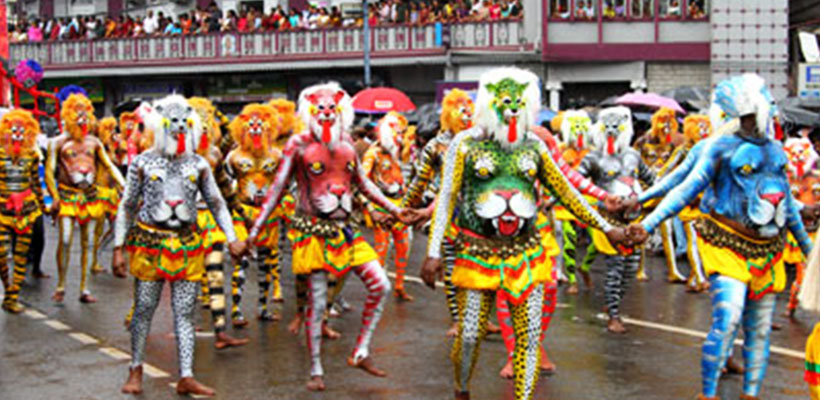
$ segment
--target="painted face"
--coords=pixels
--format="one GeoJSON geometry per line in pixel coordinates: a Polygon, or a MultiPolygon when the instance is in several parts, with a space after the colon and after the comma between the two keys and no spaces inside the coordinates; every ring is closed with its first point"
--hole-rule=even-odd
{"type": "Polygon", "coordinates": [[[473,102],[467,94],[467,93],[457,89],[453,89],[445,97],[442,103],[442,111],[440,119],[442,130],[450,132],[455,135],[462,131],[471,127],[473,122],[472,120],[475,111],[475,107],[473,102]]]}
{"type": "Polygon", "coordinates": [[[520,84],[511,78],[505,78],[496,83],[489,83],[486,88],[492,96],[491,107],[496,116],[498,121],[507,126],[508,130],[506,140],[510,143],[517,143],[519,135],[524,133],[519,131],[519,128],[525,128],[526,124],[525,117],[523,112],[527,105],[523,94],[529,83],[520,84]]]}
{"type": "Polygon", "coordinates": [[[688,144],[693,145],[699,141],[710,136],[712,132],[712,126],[708,116],[702,115],[690,115],[685,118],[684,123],[684,135],[688,144]]]}
{"type": "Polygon", "coordinates": [[[191,106],[180,96],[169,101],[164,101],[156,105],[154,109],[161,119],[161,124],[160,131],[155,133],[156,146],[167,156],[180,156],[184,154],[189,154],[194,152],[196,140],[195,136],[199,133],[199,122],[198,117],[191,106]]]}
{"type": "Polygon", "coordinates": [[[339,103],[345,98],[346,94],[342,90],[320,89],[304,97],[309,103],[309,115],[310,113],[309,126],[310,130],[316,139],[326,144],[335,143],[341,139],[343,128],[341,121],[343,110],[339,103]]]}
{"type": "Polygon", "coordinates": [[[196,151],[199,154],[204,155],[208,153],[212,145],[218,145],[221,140],[221,133],[218,122],[216,121],[215,114],[216,109],[208,99],[197,97],[188,100],[190,105],[194,108],[202,124],[202,133],[199,139],[199,145],[196,151]]]}
{"type": "Polygon", "coordinates": [[[65,129],[74,140],[80,140],[86,136],[94,127],[96,123],[96,119],[94,115],[94,109],[92,103],[88,98],[80,94],[73,94],[62,104],[61,117],[63,121],[65,129]]]}
{"type": "Polygon", "coordinates": [[[375,164],[373,169],[372,176],[374,182],[386,196],[393,198],[398,198],[402,196],[404,183],[400,164],[396,158],[385,152],[378,152],[376,157],[375,164]]]}
{"type": "Polygon", "coordinates": [[[667,144],[672,143],[673,137],[678,131],[679,125],[675,117],[675,111],[668,108],[662,108],[652,115],[652,129],[651,133],[653,138],[655,138],[658,142],[667,144]]]}
{"type": "Polygon", "coordinates": [[[394,113],[389,113],[378,122],[379,142],[380,146],[398,160],[401,149],[401,144],[402,136],[405,132],[407,127],[407,120],[401,115],[394,113]]]}
{"type": "Polygon", "coordinates": [[[589,146],[589,133],[591,125],[591,120],[587,113],[583,111],[565,111],[562,121],[561,128],[562,138],[567,145],[578,150],[582,150],[589,146]]]}
{"type": "Polygon", "coordinates": [[[8,153],[14,156],[18,156],[24,152],[34,148],[36,137],[39,133],[39,125],[29,112],[17,109],[19,110],[13,110],[4,115],[0,123],[0,140],[2,140],[2,145],[8,153]]]}
{"type": "Polygon", "coordinates": [[[332,149],[321,143],[313,143],[307,146],[303,152],[302,159],[307,185],[299,185],[301,199],[309,201],[308,207],[322,217],[334,219],[346,219],[352,211],[353,201],[353,196],[351,184],[354,174],[358,168],[355,151],[347,143],[343,142],[332,149]]]}
{"type": "Polygon", "coordinates": [[[610,155],[618,154],[629,147],[632,135],[632,127],[631,114],[629,110],[623,107],[616,107],[601,111],[599,115],[598,130],[596,137],[596,145],[600,151],[610,155]]]}
{"type": "Polygon", "coordinates": [[[803,177],[812,171],[820,157],[814,149],[809,139],[803,138],[791,138],[786,140],[783,148],[789,161],[789,172],[792,177],[798,179],[803,177]]]}
{"type": "Polygon", "coordinates": [[[745,142],[738,146],[729,161],[730,175],[733,185],[739,188],[742,195],[731,196],[729,203],[722,205],[731,207],[735,215],[748,226],[757,230],[762,237],[773,237],[779,234],[781,230],[785,225],[788,209],[787,195],[790,188],[786,177],[787,157],[778,144],[771,142],[761,146],[745,142]]]}
{"type": "Polygon", "coordinates": [[[241,149],[257,156],[267,154],[271,144],[275,139],[278,134],[278,123],[276,111],[268,105],[258,104],[250,104],[245,107],[240,115],[233,120],[230,125],[230,129],[234,139],[239,145],[241,149]]]}

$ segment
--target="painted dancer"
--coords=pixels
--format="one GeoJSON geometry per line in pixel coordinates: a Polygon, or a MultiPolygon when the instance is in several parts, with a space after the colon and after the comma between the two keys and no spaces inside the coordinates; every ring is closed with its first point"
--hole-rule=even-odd
{"type": "Polygon", "coordinates": [[[696,222],[697,242],[705,272],[709,277],[712,305],[712,327],[703,345],[701,399],[717,399],[718,381],[738,329],[744,329],[743,355],[745,368],[742,399],[758,399],[768,361],[769,339],[775,306],[775,294],[783,290],[786,284],[783,257],[786,232],[791,232],[805,254],[809,254],[812,245],[801,219],[797,203],[790,193],[786,172],[788,159],[779,142],[775,142],[773,117],[776,111],[763,79],[752,73],[718,83],[713,99],[731,118],[739,118],[739,123],[725,133],[701,142],[703,146],[697,153],[693,150],[687,158],[695,157],[688,174],[640,224],[633,224],[627,229],[634,240],[644,240],[664,220],[677,214],[702,192],[701,209],[705,214],[696,222]]]}
{"type": "MultiPolygon", "coordinates": [[[[377,185],[393,204],[399,205],[405,192],[405,182],[402,171],[401,153],[402,149],[402,136],[407,128],[407,119],[395,112],[389,112],[377,124],[378,141],[372,144],[362,158],[362,166],[367,178],[377,185]]],[[[394,250],[394,265],[396,269],[396,280],[393,294],[400,300],[412,302],[413,298],[404,288],[404,277],[409,254],[412,227],[389,221],[390,213],[386,210],[368,202],[368,212],[374,223],[374,246],[379,258],[380,265],[386,266],[388,251],[392,242],[394,250]]]]}
{"type": "MultiPolygon", "coordinates": [[[[227,320],[226,315],[226,300],[224,284],[224,261],[226,249],[227,238],[225,234],[220,228],[206,201],[200,197],[197,203],[197,225],[202,239],[204,251],[205,273],[202,278],[201,285],[203,296],[203,303],[210,309],[214,328],[214,346],[219,349],[247,344],[250,340],[234,338],[226,333],[227,320]]],[[[216,108],[207,98],[193,97],[187,100],[200,119],[202,129],[195,152],[208,162],[221,194],[230,208],[235,206],[236,197],[233,192],[232,183],[226,171],[226,163],[223,163],[222,154],[217,145],[221,139],[221,132],[220,127],[215,118],[216,108]]]]}
{"type": "MultiPolygon", "coordinates": [[[[788,138],[784,144],[784,149],[789,160],[788,174],[792,195],[802,204],[801,215],[813,242],[817,229],[817,220],[815,216],[820,208],[818,201],[820,197],[820,173],[816,169],[819,157],[808,138],[788,138]]],[[[803,282],[805,269],[805,260],[802,252],[793,235],[789,234],[787,238],[786,248],[784,252],[784,263],[794,265],[796,272],[795,279],[790,289],[790,296],[786,314],[789,318],[793,319],[798,305],[797,295],[803,282]]]]}
{"type": "Polygon", "coordinates": [[[70,95],[61,105],[61,119],[64,125],[63,133],[50,141],[45,174],[47,189],[54,200],[52,211],[59,230],[57,261],[59,277],[57,288],[52,298],[56,302],[60,303],[64,300],[66,275],[69,264],[71,245],[75,222],[79,226],[81,246],[81,261],[80,302],[85,303],[92,303],[97,301],[86,288],[86,276],[89,254],[94,248],[89,242],[100,218],[104,215],[103,203],[98,197],[98,186],[96,178],[100,168],[104,169],[112,178],[117,188],[122,188],[124,184],[122,176],[110,159],[101,141],[89,133],[96,129],[96,120],[92,103],[85,95],[78,93],[70,95]]]}
{"type": "Polygon", "coordinates": [[[561,172],[546,145],[529,131],[540,106],[539,84],[536,76],[528,71],[512,68],[499,68],[483,74],[479,82],[476,127],[463,131],[454,139],[445,156],[441,187],[434,215],[427,258],[422,269],[422,277],[427,285],[434,289],[436,279],[442,277],[441,245],[457,202],[462,206],[455,221],[457,252],[453,275],[459,309],[459,332],[454,342],[451,357],[454,364],[456,399],[470,399],[469,383],[478,355],[478,347],[486,333],[486,324],[497,290],[507,293],[516,338],[515,355],[515,399],[531,399],[534,393],[540,356],[539,341],[543,302],[543,283],[551,281],[552,265],[545,247],[549,245],[535,228],[537,197],[536,181],[553,194],[584,222],[603,230],[617,243],[624,238],[622,229],[612,227],[591,208],[561,172]]]}
{"type": "MultiPolygon", "coordinates": [[[[102,217],[98,219],[94,232],[93,245],[93,254],[91,264],[91,270],[92,274],[97,274],[105,271],[98,261],[100,248],[104,238],[110,238],[113,228],[113,221],[116,215],[119,202],[119,191],[117,190],[116,183],[110,174],[105,170],[101,170],[97,177],[97,196],[102,203],[103,211],[102,217]],[[108,221],[112,229],[105,233],[105,222],[108,221]]],[[[108,155],[110,160],[116,164],[116,152],[118,147],[117,122],[114,117],[107,117],[100,120],[96,132],[96,136],[102,143],[108,155]]]]}
{"type": "MultiPolygon", "coordinates": [[[[237,203],[233,211],[234,225],[240,240],[247,240],[248,231],[261,213],[265,197],[274,179],[281,156],[281,150],[271,146],[280,130],[278,111],[268,105],[258,104],[249,104],[244,107],[242,111],[229,125],[234,142],[238,147],[231,151],[225,160],[229,173],[237,182],[237,203]]],[[[258,268],[257,276],[259,284],[257,318],[264,321],[274,321],[282,318],[267,310],[272,284],[274,301],[282,301],[280,278],[279,253],[279,228],[281,216],[281,207],[277,207],[276,211],[269,215],[252,246],[254,250],[253,259],[258,268]]],[[[233,300],[231,316],[234,326],[243,326],[248,325],[240,307],[247,271],[252,257],[244,257],[234,268],[232,283],[232,296],[233,300]]]]}
{"type": "Polygon", "coordinates": [[[328,293],[328,273],[340,277],[351,271],[362,280],[368,293],[363,310],[362,327],[353,353],[347,360],[348,364],[381,378],[387,373],[377,368],[369,352],[370,342],[381,315],[390,284],[374,250],[368,245],[359,229],[351,223],[350,216],[353,210],[353,189],[358,189],[369,199],[388,211],[404,223],[411,224],[417,220],[417,213],[396,206],[367,178],[356,157],[349,133],[354,113],[349,95],[336,82],[312,86],[302,91],[299,98],[299,113],[308,130],[292,137],[286,146],[276,178],[268,193],[266,202],[249,235],[249,241],[254,242],[285,192],[292,177],[297,181],[297,210],[288,236],[293,243],[293,271],[295,275],[309,275],[309,306],[306,317],[307,340],[311,358],[310,379],[306,385],[309,390],[325,390],[324,373],[321,361],[322,328],[328,293]]]}
{"type": "Polygon", "coordinates": [[[21,313],[24,308],[19,302],[20,287],[25,278],[29,250],[32,240],[33,228],[36,220],[41,216],[44,204],[39,172],[41,156],[35,142],[40,130],[38,122],[28,111],[16,109],[8,112],[0,120],[0,205],[0,262],[0,274],[5,290],[5,294],[2,304],[3,310],[12,313],[21,313]],[[9,279],[9,256],[11,252],[13,271],[9,279]]]}
{"type": "MultiPolygon", "coordinates": [[[[440,178],[444,155],[453,137],[457,135],[462,131],[471,127],[475,108],[474,104],[467,93],[459,89],[453,89],[446,94],[442,101],[440,119],[441,129],[437,135],[426,144],[421,153],[416,168],[416,174],[409,186],[401,205],[405,207],[421,207],[425,191],[437,192],[441,183],[440,178]]],[[[444,240],[442,249],[444,257],[445,269],[444,281],[447,303],[453,324],[447,332],[447,337],[455,337],[458,330],[458,309],[455,301],[456,290],[452,283],[452,270],[455,257],[454,239],[453,235],[447,235],[444,240]]],[[[432,202],[424,211],[424,219],[430,219],[436,202],[432,202]]],[[[498,327],[487,327],[493,330],[497,332],[498,327]]],[[[447,233],[455,233],[452,229],[447,233]]]]}
{"type": "Polygon", "coordinates": [[[208,161],[194,152],[201,134],[201,122],[198,115],[183,96],[171,95],[154,103],[145,121],[155,135],[154,148],[135,157],[129,167],[127,184],[116,219],[113,261],[113,269],[116,276],[125,278],[127,267],[135,278],[134,298],[135,308],[130,326],[132,353],[128,379],[122,387],[122,393],[137,394],[142,392],[142,364],[152,319],[166,281],[170,283],[180,377],[176,385],[176,393],[212,396],[214,391],[193,378],[195,304],[205,266],[203,242],[197,226],[196,204],[199,196],[207,203],[217,223],[226,236],[231,254],[236,257],[244,253],[244,242],[237,241],[229,213],[210,168],[208,161]],[[130,253],[128,268],[125,261],[123,247],[130,253]]]}

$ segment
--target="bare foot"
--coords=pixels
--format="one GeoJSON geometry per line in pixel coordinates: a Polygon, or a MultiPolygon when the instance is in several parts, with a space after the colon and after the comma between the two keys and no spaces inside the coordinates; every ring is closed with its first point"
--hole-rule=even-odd
{"type": "Polygon", "coordinates": [[[640,282],[646,282],[650,280],[650,279],[647,274],[643,271],[642,270],[638,272],[636,276],[636,280],[640,282]]]}
{"type": "Polygon", "coordinates": [[[773,322],[771,328],[774,331],[779,331],[783,329],[783,328],[782,324],[777,323],[773,322]]]}
{"type": "Polygon", "coordinates": [[[542,356],[540,368],[542,374],[549,375],[554,374],[557,368],[554,363],[552,363],[547,354],[544,348],[542,346],[542,356]]]}
{"type": "Polygon", "coordinates": [[[104,268],[100,265],[98,264],[94,264],[96,265],[92,265],[91,269],[91,273],[95,275],[99,274],[104,272],[104,268]]]}
{"type": "Polygon", "coordinates": [[[511,380],[509,379],[513,379],[514,375],[513,360],[509,359],[501,370],[499,374],[501,378],[511,380]]]}
{"type": "Polygon", "coordinates": [[[575,295],[579,293],[579,291],[577,283],[571,283],[568,288],[566,292],[569,295],[575,295]]]}
{"type": "Polygon", "coordinates": [[[493,334],[500,334],[501,330],[499,326],[495,324],[488,320],[487,325],[487,333],[488,335],[493,334]]]}
{"type": "Polygon", "coordinates": [[[340,338],[342,334],[338,332],[329,327],[327,323],[323,323],[322,330],[322,334],[324,338],[331,340],[336,340],[340,338]]]}
{"type": "Polygon", "coordinates": [[[214,344],[215,348],[219,350],[224,349],[230,347],[235,347],[242,346],[249,343],[249,339],[244,338],[240,339],[233,337],[224,332],[220,332],[215,335],[215,340],[214,344]]]}
{"type": "Polygon", "coordinates": [[[348,357],[348,365],[352,367],[361,369],[366,372],[374,376],[379,377],[384,377],[388,374],[382,370],[378,369],[374,364],[371,357],[369,356],[356,363],[352,357],[348,357]]]}
{"type": "Polygon", "coordinates": [[[394,291],[394,295],[398,300],[403,301],[410,302],[414,301],[414,297],[410,295],[403,289],[397,289],[394,291]]]}
{"type": "Polygon", "coordinates": [[[740,364],[732,357],[729,357],[724,368],[723,367],[722,373],[727,374],[737,374],[737,375],[745,373],[745,368],[740,364]]]}
{"type": "Polygon", "coordinates": [[[324,384],[322,376],[312,376],[310,380],[306,383],[306,388],[311,391],[324,391],[325,389],[325,384],[324,384]]]}
{"type": "Polygon", "coordinates": [[[121,392],[127,394],[133,394],[137,395],[142,393],[142,378],[143,370],[142,366],[139,366],[135,368],[129,368],[129,376],[125,384],[121,388],[121,392]]]}
{"type": "Polygon", "coordinates": [[[466,391],[462,392],[456,391],[455,394],[455,400],[470,400],[470,396],[469,392],[466,391]]]}
{"type": "Polygon", "coordinates": [[[46,279],[51,278],[51,276],[41,271],[36,271],[33,273],[33,277],[36,279],[46,279]]]}
{"type": "Polygon", "coordinates": [[[626,332],[626,329],[623,324],[619,317],[610,317],[607,326],[607,330],[612,333],[622,334],[626,332]]]}
{"type": "Polygon", "coordinates": [[[197,381],[192,377],[186,377],[179,380],[176,387],[176,391],[178,395],[192,395],[210,397],[215,395],[215,391],[211,388],[197,381]]]}
{"type": "Polygon", "coordinates": [[[64,299],[65,292],[61,290],[58,290],[53,294],[52,299],[54,302],[61,303],[65,300],[64,299]]]}
{"type": "Polygon", "coordinates": [[[242,328],[246,327],[249,323],[244,317],[241,317],[233,319],[232,324],[235,328],[242,328]]]}
{"type": "Polygon", "coordinates": [[[98,302],[97,301],[97,299],[89,293],[84,293],[80,296],[79,301],[82,303],[89,304],[98,302]]]}
{"type": "Polygon", "coordinates": [[[296,335],[300,333],[304,320],[303,314],[297,313],[288,325],[287,329],[291,334],[296,335]]]}
{"type": "Polygon", "coordinates": [[[684,284],[686,283],[686,279],[680,276],[671,276],[667,278],[668,283],[677,284],[684,284]]]}
{"type": "Polygon", "coordinates": [[[284,298],[280,296],[281,297],[273,297],[271,301],[275,303],[284,303],[284,298]]]}
{"type": "Polygon", "coordinates": [[[2,305],[2,309],[12,314],[18,314],[25,310],[24,309],[24,308],[18,301],[14,300],[6,300],[8,301],[4,301],[2,305]]]}
{"type": "Polygon", "coordinates": [[[454,322],[451,326],[446,332],[446,337],[449,338],[454,338],[458,335],[459,329],[459,324],[454,322]]]}

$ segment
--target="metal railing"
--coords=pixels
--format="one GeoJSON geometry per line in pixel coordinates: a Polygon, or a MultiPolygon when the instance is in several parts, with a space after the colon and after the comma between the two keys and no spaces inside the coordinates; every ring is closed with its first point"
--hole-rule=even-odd
{"type": "MultiPolygon", "coordinates": [[[[363,34],[360,28],[248,33],[225,33],[185,36],[103,39],[10,44],[11,66],[28,57],[37,60],[46,68],[74,69],[91,67],[98,68],[149,65],[184,65],[202,62],[261,62],[290,61],[310,58],[327,59],[356,57],[363,49],[363,34]]],[[[443,53],[446,49],[515,50],[526,44],[521,20],[412,26],[400,25],[374,27],[371,31],[372,52],[375,57],[402,57],[439,52],[443,53]]]]}

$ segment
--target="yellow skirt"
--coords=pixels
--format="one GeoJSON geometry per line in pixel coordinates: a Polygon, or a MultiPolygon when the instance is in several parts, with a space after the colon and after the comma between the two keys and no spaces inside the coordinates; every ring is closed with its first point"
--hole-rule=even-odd
{"type": "Polygon", "coordinates": [[[97,186],[97,197],[102,204],[104,214],[111,216],[112,215],[116,215],[118,211],[118,207],[120,198],[119,193],[115,188],[101,186],[97,186]]]}
{"type": "Polygon", "coordinates": [[[694,207],[690,205],[684,207],[684,209],[678,214],[681,221],[686,222],[694,220],[704,215],[700,210],[699,207],[694,207]]]}
{"type": "Polygon", "coordinates": [[[802,263],[806,260],[798,243],[790,231],[787,235],[786,245],[785,246],[782,257],[784,262],[790,264],[795,264],[802,263]]]}
{"type": "Polygon", "coordinates": [[[14,200],[7,197],[0,197],[0,207],[4,207],[0,212],[0,225],[12,230],[17,234],[24,234],[29,232],[37,218],[43,214],[37,197],[32,191],[28,190],[17,195],[22,197],[19,202],[20,210],[15,210],[14,200]]]}
{"type": "MultiPolygon", "coordinates": [[[[786,276],[782,251],[763,257],[748,259],[729,248],[715,246],[698,234],[697,243],[705,273],[708,276],[716,273],[736,279],[749,285],[749,298],[757,299],[768,293],[775,292],[781,292],[786,286],[786,276]]],[[[741,239],[754,244],[763,245],[767,242],[746,237],[735,231],[730,227],[715,220],[705,214],[704,218],[708,218],[724,230],[732,233],[741,239]]]]}
{"type": "Polygon", "coordinates": [[[136,279],[151,281],[164,280],[173,281],[177,280],[200,281],[205,271],[204,264],[204,253],[202,243],[202,238],[195,229],[185,232],[172,231],[149,226],[138,221],[136,226],[132,227],[126,241],[126,248],[130,256],[130,272],[136,279]]]}
{"type": "Polygon", "coordinates": [[[227,238],[223,231],[219,227],[215,219],[209,209],[197,209],[197,224],[200,235],[202,238],[202,244],[206,253],[210,253],[214,244],[226,243],[227,238]]]}
{"type": "Polygon", "coordinates": [[[806,343],[805,356],[805,362],[804,381],[810,386],[812,393],[812,399],[816,400],[820,399],[820,397],[815,397],[815,395],[820,393],[817,388],[820,388],[820,322],[814,326],[813,330],[806,343]]]}
{"type": "Polygon", "coordinates": [[[309,274],[315,271],[325,270],[339,277],[345,275],[351,267],[361,265],[378,259],[378,255],[366,241],[359,229],[349,229],[346,236],[342,228],[337,228],[334,236],[330,238],[308,233],[295,229],[289,229],[288,234],[289,240],[293,243],[292,260],[293,273],[297,275],[309,274]]]}
{"type": "MultiPolygon", "coordinates": [[[[240,203],[239,206],[242,210],[241,214],[238,210],[233,210],[232,216],[233,216],[234,229],[238,240],[242,241],[248,239],[250,230],[262,211],[262,207],[240,203]]],[[[267,248],[275,246],[278,246],[279,234],[279,224],[283,209],[281,202],[270,215],[257,236],[254,246],[267,248]]]]}
{"type": "MultiPolygon", "coordinates": [[[[479,290],[502,290],[506,298],[514,304],[519,304],[525,300],[529,294],[537,285],[552,281],[553,257],[560,252],[552,232],[552,228],[547,217],[540,213],[536,220],[536,226],[541,232],[541,241],[520,253],[504,258],[498,255],[484,256],[470,253],[462,247],[457,252],[451,280],[455,286],[468,289],[479,290]]],[[[465,230],[460,230],[459,235],[476,235],[465,230]]]]}
{"type": "Polygon", "coordinates": [[[79,189],[62,184],[59,187],[60,202],[59,217],[72,217],[76,219],[78,223],[82,225],[93,219],[100,219],[104,214],[104,209],[103,204],[97,196],[97,187],[92,187],[86,190],[79,189]]]}

